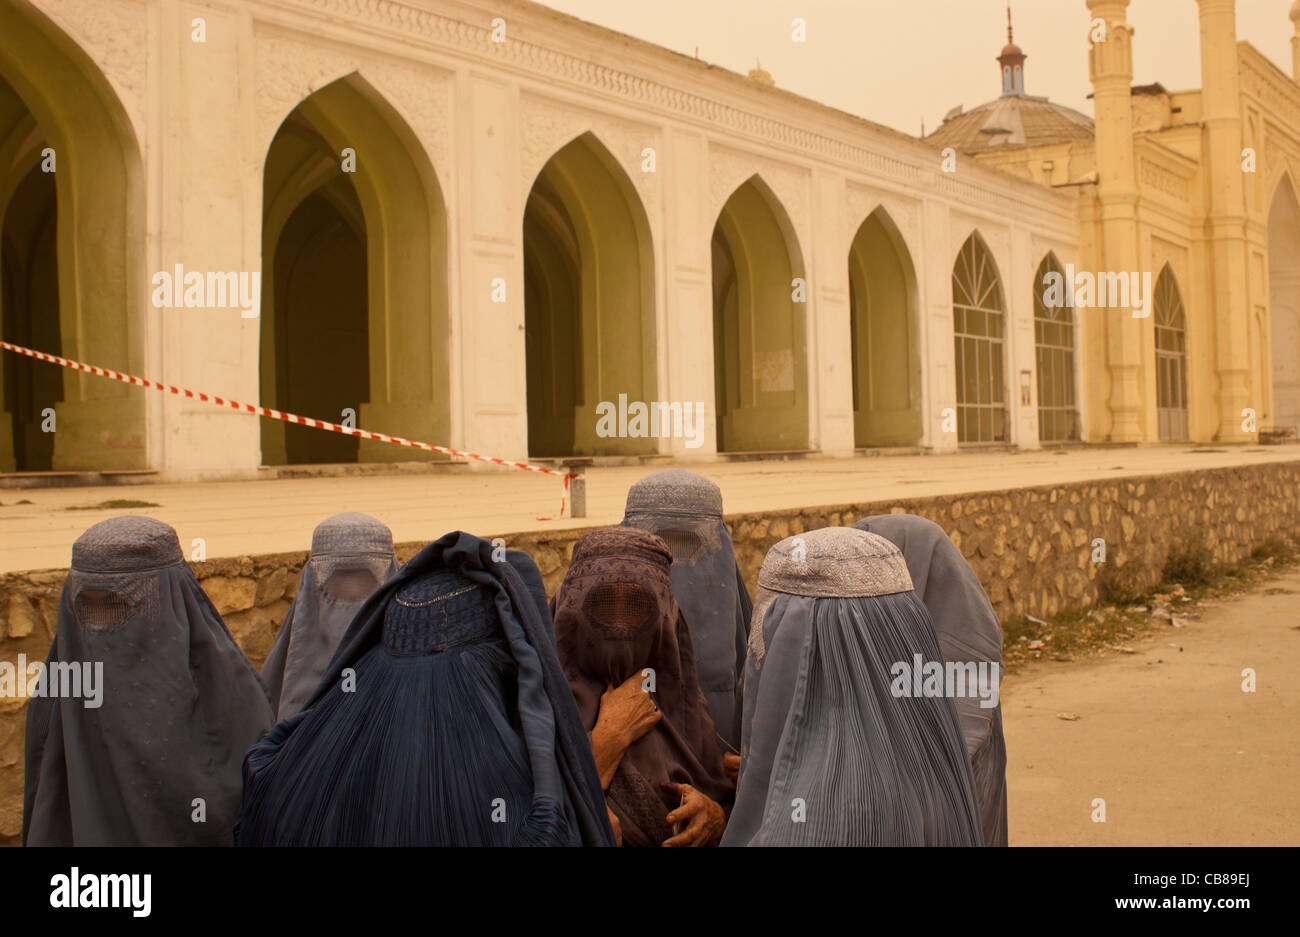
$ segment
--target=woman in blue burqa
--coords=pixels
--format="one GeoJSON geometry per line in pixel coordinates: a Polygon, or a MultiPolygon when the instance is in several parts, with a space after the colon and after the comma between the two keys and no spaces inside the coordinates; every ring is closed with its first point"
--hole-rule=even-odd
{"type": "Polygon", "coordinates": [[[903,554],[917,594],[930,613],[945,662],[989,667],[996,664],[997,676],[990,688],[995,706],[976,696],[959,696],[955,702],[967,752],[971,758],[985,846],[1007,846],[1006,751],[998,692],[1001,673],[1002,630],[999,619],[971,566],[938,524],[914,514],[892,514],[867,517],[853,526],[883,536],[895,544],[903,554]]]}
{"type": "Polygon", "coordinates": [[[79,670],[82,677],[103,673],[96,699],[87,697],[84,681],[77,696],[46,694],[30,699],[27,714],[23,842],[27,845],[231,845],[231,830],[240,801],[240,767],[244,753],[273,723],[272,709],[257,675],[185,561],[175,530],[155,519],[127,515],[96,523],[76,540],[58,611],[58,629],[45,666],[47,679],[79,670]]]}
{"type": "Polygon", "coordinates": [[[671,578],[673,595],[689,627],[695,651],[698,676],[724,754],[740,752],[741,683],[752,603],[737,564],[731,537],[724,521],[721,490],[715,483],[689,470],[669,469],[646,476],[629,489],[622,526],[643,529],[664,540],[672,554],[671,578]]]}
{"type": "Polygon", "coordinates": [[[980,845],[981,837],[973,781],[953,701],[943,694],[898,693],[899,669],[943,662],[929,614],[916,595],[901,552],[887,539],[864,531],[836,527],[807,532],[778,542],[769,552],[760,571],[744,686],[743,739],[739,789],[722,845],[980,845]]]}
{"type": "Polygon", "coordinates": [[[391,532],[385,524],[366,514],[351,512],[334,515],[321,522],[313,533],[310,557],[303,570],[297,591],[260,673],[280,720],[299,712],[314,692],[346,630],[366,599],[397,571],[391,532]]]}
{"type": "Polygon", "coordinates": [[[236,829],[236,843],[249,845],[612,845],[613,838],[586,734],[557,658],[542,580],[534,562],[523,552],[493,548],[488,541],[455,531],[427,546],[363,604],[304,711],[280,723],[248,753],[244,768],[244,799],[236,829]]]}

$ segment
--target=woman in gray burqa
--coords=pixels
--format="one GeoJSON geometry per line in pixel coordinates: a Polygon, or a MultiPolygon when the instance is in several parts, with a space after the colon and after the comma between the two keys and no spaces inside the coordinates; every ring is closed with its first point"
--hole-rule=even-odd
{"type": "Polygon", "coordinates": [[[385,524],[366,514],[351,512],[334,515],[321,522],[313,533],[311,555],[302,573],[297,591],[261,672],[279,721],[299,712],[314,692],[340,640],[365,600],[397,571],[391,532],[385,524]]]}
{"type": "Polygon", "coordinates": [[[917,594],[931,615],[945,662],[964,665],[973,664],[987,672],[995,664],[997,677],[991,683],[993,707],[977,696],[959,696],[955,701],[967,751],[971,759],[985,845],[1007,846],[1006,750],[997,690],[1000,685],[1002,633],[998,617],[972,568],[939,525],[916,515],[892,514],[867,517],[853,526],[888,538],[902,551],[917,594]]]}
{"type": "Polygon", "coordinates": [[[84,698],[41,696],[30,699],[27,716],[23,840],[26,845],[229,845],[241,789],[240,766],[245,752],[273,723],[269,701],[255,672],[185,561],[174,529],[147,517],[123,516],[96,524],[75,541],[59,608],[58,629],[46,663],[48,676],[78,668],[93,675],[102,663],[101,706],[84,698]]]}
{"type": "Polygon", "coordinates": [[[782,540],[770,550],[761,568],[745,676],[742,761],[737,800],[722,845],[980,845],[981,837],[972,776],[952,700],[942,695],[896,695],[898,667],[943,660],[929,616],[915,593],[900,550],[883,537],[850,528],[825,528],[782,540]]]}
{"type": "Polygon", "coordinates": [[[349,627],[319,686],[300,713],[280,722],[247,753],[243,801],[235,837],[239,845],[612,845],[613,837],[601,799],[600,783],[579,715],[558,660],[541,575],[532,560],[521,551],[496,551],[488,541],[455,531],[428,545],[367,600],[349,627]]]}
{"type": "Polygon", "coordinates": [[[628,493],[622,526],[643,529],[664,539],[673,556],[671,575],[673,595],[684,616],[694,644],[699,682],[724,753],[740,751],[741,684],[752,603],[736,561],[731,537],[723,518],[721,490],[715,483],[695,473],[678,468],[653,473],[634,484],[628,493]]]}

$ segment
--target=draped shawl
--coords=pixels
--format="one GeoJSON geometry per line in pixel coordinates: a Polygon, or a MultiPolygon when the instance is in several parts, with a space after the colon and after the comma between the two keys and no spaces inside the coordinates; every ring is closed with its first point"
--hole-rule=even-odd
{"type": "Polygon", "coordinates": [[[279,724],[248,753],[244,768],[244,797],[235,836],[240,845],[613,845],[591,749],[556,655],[540,573],[526,553],[494,550],[490,542],[455,531],[427,546],[363,604],[303,711],[279,724]]]}

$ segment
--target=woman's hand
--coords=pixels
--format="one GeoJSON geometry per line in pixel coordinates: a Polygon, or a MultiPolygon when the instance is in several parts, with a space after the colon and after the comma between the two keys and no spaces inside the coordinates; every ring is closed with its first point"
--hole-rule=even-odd
{"type": "Polygon", "coordinates": [[[723,761],[724,773],[733,783],[737,783],[741,760],[741,755],[732,753],[723,753],[723,761]]]}
{"type": "Polygon", "coordinates": [[[628,747],[650,731],[662,718],[662,714],[648,692],[642,688],[642,678],[639,671],[626,680],[617,688],[609,687],[601,697],[597,722],[592,733],[601,732],[619,740],[628,747]]]}
{"type": "Polygon", "coordinates": [[[665,783],[660,786],[671,793],[680,793],[681,805],[666,816],[670,824],[686,821],[686,827],[678,834],[663,842],[664,847],[693,846],[707,846],[716,844],[721,838],[725,827],[725,817],[722,807],[690,785],[665,783]]]}
{"type": "Polygon", "coordinates": [[[640,672],[636,672],[617,688],[609,687],[601,697],[597,721],[590,734],[593,755],[600,777],[602,789],[607,790],[627,748],[653,728],[663,716],[648,693],[642,689],[640,672]]]}

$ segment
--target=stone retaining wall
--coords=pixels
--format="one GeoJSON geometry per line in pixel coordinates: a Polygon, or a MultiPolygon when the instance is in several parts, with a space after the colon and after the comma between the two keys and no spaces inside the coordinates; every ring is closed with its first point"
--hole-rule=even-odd
{"type": "MultiPolygon", "coordinates": [[[[1273,540],[1300,539],[1300,461],[1002,491],[728,515],[739,563],[752,591],[765,551],[784,537],[825,526],[848,525],[869,514],[910,511],[941,524],[974,567],[1004,621],[1028,614],[1044,617],[1097,602],[1100,577],[1137,589],[1157,583],[1170,551],[1204,545],[1221,564],[1243,560],[1255,547],[1273,540]],[[1105,541],[1105,564],[1094,562],[1097,539],[1105,541]]],[[[218,559],[191,565],[245,653],[260,667],[293,596],[308,552],[304,551],[218,559]]],[[[0,660],[44,660],[57,622],[57,611],[65,570],[0,574],[0,660]]],[[[22,767],[25,701],[0,698],[0,843],[17,843],[21,833],[22,767]]],[[[542,572],[548,592],[553,594],[562,580],[575,542],[592,527],[558,531],[502,534],[509,547],[530,552],[542,572]]],[[[405,563],[424,543],[399,544],[398,559],[405,563]]]]}

